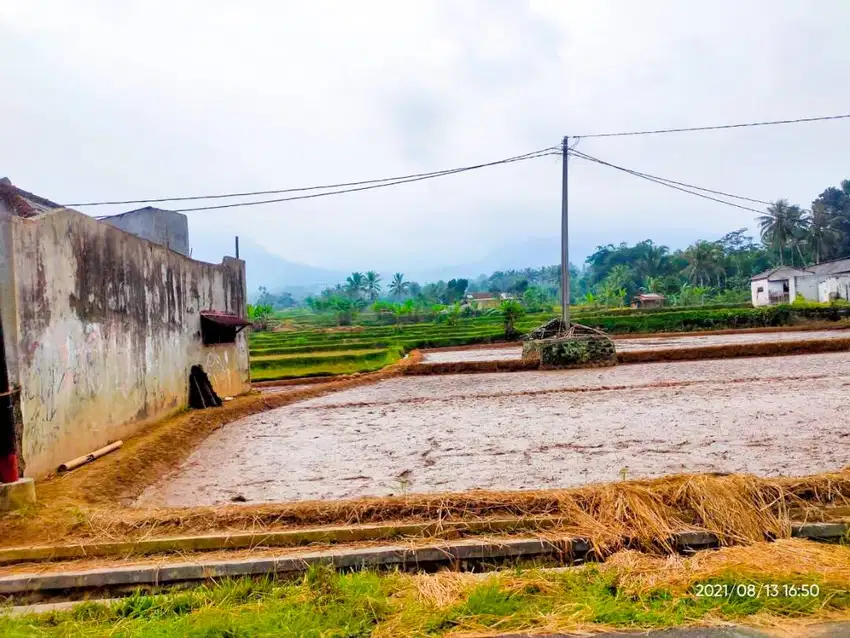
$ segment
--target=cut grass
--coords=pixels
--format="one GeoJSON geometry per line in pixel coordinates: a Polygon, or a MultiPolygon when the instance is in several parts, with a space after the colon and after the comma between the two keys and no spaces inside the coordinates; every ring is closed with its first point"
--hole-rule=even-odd
{"type": "Polygon", "coordinates": [[[394,636],[431,636],[536,631],[598,630],[604,628],[648,629],[702,623],[750,622],[769,627],[798,619],[831,619],[850,611],[850,548],[820,545],[804,541],[782,541],[745,548],[729,548],[688,558],[661,559],[625,551],[607,563],[557,571],[532,568],[517,568],[483,575],[443,572],[434,575],[366,572],[338,574],[327,568],[313,568],[298,582],[240,579],[157,596],[135,595],[111,605],[86,603],[70,611],[15,618],[0,618],[0,634],[7,636],[394,636]],[[817,596],[790,595],[803,584],[819,586],[817,596]],[[724,596],[703,596],[707,584],[732,593],[724,596]],[[766,595],[765,586],[776,586],[775,595],[766,595]]]}

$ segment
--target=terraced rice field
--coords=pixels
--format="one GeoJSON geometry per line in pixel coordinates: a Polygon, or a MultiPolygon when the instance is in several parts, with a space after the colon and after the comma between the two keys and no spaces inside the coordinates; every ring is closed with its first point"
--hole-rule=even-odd
{"type": "MultiPolygon", "coordinates": [[[[264,380],[345,374],[375,370],[399,360],[408,351],[415,348],[439,347],[493,342],[502,339],[505,333],[502,316],[491,316],[459,320],[456,325],[427,323],[405,325],[400,329],[395,326],[375,326],[283,332],[267,332],[255,333],[250,336],[250,348],[252,379],[258,381],[264,380]]],[[[517,326],[518,330],[527,332],[552,317],[547,314],[527,315],[517,326]]]]}

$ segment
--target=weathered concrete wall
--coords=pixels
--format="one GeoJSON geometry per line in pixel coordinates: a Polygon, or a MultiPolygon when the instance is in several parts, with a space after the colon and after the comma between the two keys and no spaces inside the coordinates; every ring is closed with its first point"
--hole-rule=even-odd
{"type": "Polygon", "coordinates": [[[838,295],[841,299],[850,300],[850,275],[837,275],[833,276],[821,277],[818,285],[819,299],[822,302],[828,302],[833,300],[835,295],[838,295]]]}
{"type": "Polygon", "coordinates": [[[21,385],[22,450],[27,476],[39,476],[53,470],[60,463],[140,430],[143,424],[186,407],[188,400],[188,376],[191,365],[202,364],[220,397],[238,394],[250,388],[246,335],[240,334],[234,344],[202,345],[199,311],[218,310],[245,316],[245,262],[226,257],[221,265],[198,262],[73,211],[63,210],[32,219],[6,218],[0,238],[11,236],[14,296],[17,306],[17,377],[21,385]]]}
{"type": "Polygon", "coordinates": [[[188,257],[190,253],[188,227],[188,218],[181,213],[150,207],[140,209],[105,218],[103,222],[111,225],[142,238],[167,247],[188,257]]]}
{"type": "Polygon", "coordinates": [[[753,306],[758,306],[769,305],[770,301],[769,300],[768,283],[767,279],[759,279],[751,282],[751,301],[753,306]]]}

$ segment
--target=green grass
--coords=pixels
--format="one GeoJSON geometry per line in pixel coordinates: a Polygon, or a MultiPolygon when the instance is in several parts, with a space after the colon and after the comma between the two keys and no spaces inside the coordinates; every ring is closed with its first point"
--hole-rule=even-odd
{"type": "Polygon", "coordinates": [[[497,630],[505,633],[547,628],[593,624],[632,629],[667,627],[707,620],[742,621],[755,614],[769,614],[783,618],[803,617],[818,613],[850,610],[850,592],[847,587],[831,586],[815,574],[788,581],[729,573],[707,582],[734,587],[743,583],[779,585],[780,595],[773,597],[697,597],[695,585],[684,593],[662,587],[635,594],[619,589],[616,575],[593,565],[561,572],[534,570],[513,570],[461,588],[441,603],[416,586],[426,577],[413,578],[396,573],[382,574],[363,572],[341,575],[325,569],[314,569],[297,582],[236,580],[153,597],[138,594],[110,606],[88,603],[69,611],[14,618],[0,617],[0,635],[14,637],[88,636],[202,637],[325,636],[441,636],[452,632],[497,630]],[[782,596],[782,584],[794,584],[819,583],[821,592],[818,597],[782,596]]]}
{"type": "Polygon", "coordinates": [[[403,358],[403,350],[397,347],[350,352],[346,354],[331,353],[315,353],[315,356],[301,355],[291,356],[281,355],[251,360],[251,372],[252,380],[256,381],[325,376],[331,376],[376,371],[403,358]]]}

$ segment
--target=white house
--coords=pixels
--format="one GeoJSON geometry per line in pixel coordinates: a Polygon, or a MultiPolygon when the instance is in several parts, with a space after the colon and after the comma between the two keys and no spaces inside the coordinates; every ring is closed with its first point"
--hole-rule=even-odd
{"type": "Polygon", "coordinates": [[[760,273],[751,279],[751,297],[754,306],[760,306],[793,302],[799,298],[811,301],[827,302],[839,299],[850,300],[850,258],[846,258],[822,263],[802,269],[782,266],[760,273]]]}

